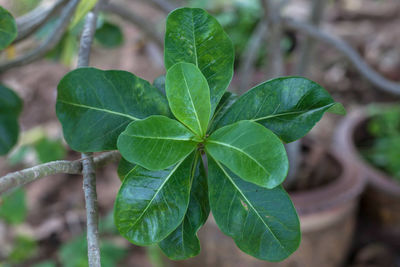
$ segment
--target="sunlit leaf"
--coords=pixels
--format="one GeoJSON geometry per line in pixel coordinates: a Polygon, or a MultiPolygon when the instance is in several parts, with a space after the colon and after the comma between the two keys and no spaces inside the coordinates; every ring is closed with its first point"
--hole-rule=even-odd
{"type": "Polygon", "coordinates": [[[233,74],[234,53],[233,44],[216,19],[202,9],[194,8],[181,8],[175,10],[168,15],[166,25],[165,44],[164,57],[166,69],[170,69],[173,65],[179,62],[185,62],[195,64],[201,71],[207,80],[210,89],[211,113],[213,113],[220,99],[231,81],[233,74]]]}
{"type": "Polygon", "coordinates": [[[285,149],[281,141],[269,130],[254,122],[248,121],[239,121],[239,122],[223,127],[212,133],[206,142],[206,151],[210,154],[217,160],[221,162],[241,178],[245,180],[267,188],[273,188],[282,183],[287,174],[288,168],[288,161],[285,149]]]}

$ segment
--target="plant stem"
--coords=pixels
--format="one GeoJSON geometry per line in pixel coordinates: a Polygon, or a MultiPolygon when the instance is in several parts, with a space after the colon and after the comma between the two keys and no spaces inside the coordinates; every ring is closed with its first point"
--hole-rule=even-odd
{"type": "MultiPolygon", "coordinates": [[[[302,75],[300,76],[306,75],[313,55],[313,49],[315,44],[315,40],[309,36],[307,36],[302,46],[301,45],[301,50],[300,57],[297,63],[296,70],[296,75],[302,75]]],[[[309,20],[309,23],[318,27],[320,23],[323,16],[323,13],[326,2],[325,0],[313,0],[312,3],[311,12],[309,20]]]]}
{"type": "MultiPolygon", "coordinates": [[[[97,194],[96,189],[96,176],[94,166],[93,156],[92,153],[82,153],[82,160],[83,188],[85,199],[87,223],[87,233],[88,259],[89,267],[101,267],[100,247],[98,225],[99,216],[98,215],[97,194]]],[[[99,8],[103,1],[99,0],[94,9],[86,15],[85,23],[81,37],[78,58],[78,67],[85,67],[89,65],[90,54],[96,27],[99,8]]]]}
{"type": "Polygon", "coordinates": [[[38,47],[23,55],[13,60],[0,64],[0,73],[15,67],[30,63],[46,55],[46,53],[55,47],[61,39],[68,27],[70,19],[74,12],[80,0],[71,0],[64,8],[61,13],[59,20],[53,30],[49,34],[46,38],[38,47]]]}
{"type": "Polygon", "coordinates": [[[123,19],[128,21],[133,24],[138,26],[143,32],[146,35],[154,41],[160,47],[158,48],[163,48],[164,44],[164,42],[163,37],[159,34],[157,30],[153,25],[149,23],[143,18],[135,13],[131,11],[126,9],[126,7],[117,4],[109,3],[101,7],[103,11],[104,10],[111,13],[115,14],[119,16],[123,19]]]}
{"type": "Polygon", "coordinates": [[[15,43],[30,36],[34,32],[40,27],[44,25],[49,19],[63,7],[67,1],[65,0],[58,0],[51,6],[46,6],[40,5],[36,8],[28,13],[16,19],[16,22],[18,30],[18,35],[14,42],[15,43]]]}
{"type": "Polygon", "coordinates": [[[83,177],[83,189],[85,197],[86,212],[87,222],[87,235],[88,253],[89,267],[101,267],[100,248],[99,241],[98,222],[99,218],[98,213],[97,197],[96,186],[96,177],[92,153],[82,153],[83,165],[82,171],[83,177]]]}
{"type": "Polygon", "coordinates": [[[290,19],[292,18],[283,18],[282,21],[285,27],[307,35],[317,40],[328,44],[334,47],[350,60],[353,64],[356,69],[367,79],[379,89],[396,95],[400,95],[400,84],[389,80],[385,78],[371,68],[351,46],[340,38],[332,35],[321,30],[317,27],[313,26],[306,22],[290,19]]]}
{"type": "Polygon", "coordinates": [[[282,35],[281,16],[280,14],[284,1],[264,0],[262,2],[264,11],[266,14],[267,21],[268,23],[269,33],[267,41],[269,44],[269,48],[267,52],[267,61],[268,63],[267,78],[282,76],[284,73],[283,57],[282,53],[281,44],[282,35]]]}
{"type": "MultiPolygon", "coordinates": [[[[0,178],[0,194],[5,192],[16,187],[21,186],[44,177],[52,175],[64,173],[67,174],[82,174],[82,160],[69,161],[63,160],[58,161],[54,161],[46,163],[22,170],[16,172],[10,173],[0,178]]],[[[94,158],[94,163],[96,168],[104,165],[111,162],[117,162],[120,158],[120,154],[116,151],[104,153],[94,158]]]]}

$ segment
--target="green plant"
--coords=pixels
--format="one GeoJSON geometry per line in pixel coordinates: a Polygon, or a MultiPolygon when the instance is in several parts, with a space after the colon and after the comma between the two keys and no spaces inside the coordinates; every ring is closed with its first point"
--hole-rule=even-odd
{"type": "Polygon", "coordinates": [[[112,70],[106,71],[93,68],[80,68],[70,72],[59,82],[56,111],[63,128],[65,139],[72,149],[83,152],[94,152],[119,149],[124,159],[120,162],[119,173],[123,181],[115,203],[115,223],[120,233],[131,242],[138,245],[158,244],[167,256],[173,259],[183,259],[197,255],[200,250],[197,232],[207,219],[210,209],[220,229],[226,234],[232,237],[240,249],[253,256],[264,260],[275,261],[283,260],[296,250],[300,242],[300,228],[297,214],[289,197],[281,185],[287,173],[288,162],[283,142],[290,142],[302,137],[320,120],[325,111],[343,113],[343,107],[334,101],[322,87],[307,79],[299,77],[284,77],[264,82],[239,97],[226,91],[233,74],[234,51],[232,43],[217,21],[202,9],[182,8],[171,12],[167,19],[164,60],[167,71],[164,89],[159,81],[156,86],[128,72],[112,70]],[[203,160],[207,156],[208,170],[204,168],[203,160]]]}
{"type": "Polygon", "coordinates": [[[367,128],[368,132],[372,135],[373,139],[371,144],[366,148],[361,149],[362,153],[367,160],[377,167],[383,170],[392,176],[396,181],[400,182],[400,108],[395,106],[384,108],[384,109],[376,107],[370,108],[371,119],[368,123],[367,128]]]}
{"type": "MultiPolygon", "coordinates": [[[[59,252],[59,256],[62,267],[88,267],[87,254],[87,243],[85,235],[81,235],[62,245],[59,252]]],[[[103,241],[100,246],[102,254],[102,258],[101,260],[103,266],[116,266],[117,262],[121,260],[127,253],[126,249],[116,245],[109,241],[103,241]]]]}
{"type": "Polygon", "coordinates": [[[0,32],[1,30],[0,39],[0,50],[2,50],[12,43],[12,41],[16,38],[17,34],[17,27],[14,19],[10,13],[7,10],[0,6],[0,32]]]}
{"type": "Polygon", "coordinates": [[[20,113],[22,109],[22,102],[15,92],[8,88],[0,84],[0,155],[6,155],[16,143],[18,139],[19,128],[18,123],[18,118],[20,113]]]}
{"type": "Polygon", "coordinates": [[[25,190],[21,188],[17,189],[4,195],[0,198],[0,219],[1,219],[10,224],[19,224],[25,221],[27,215],[26,198],[25,190]]]}
{"type": "MultiPolygon", "coordinates": [[[[0,84],[0,155],[4,155],[9,152],[12,147],[16,144],[18,137],[19,130],[18,121],[18,117],[22,109],[22,101],[14,91],[0,84]]],[[[0,6],[0,51],[4,49],[11,44],[11,42],[17,37],[17,28],[15,20],[7,10],[0,6]]]]}

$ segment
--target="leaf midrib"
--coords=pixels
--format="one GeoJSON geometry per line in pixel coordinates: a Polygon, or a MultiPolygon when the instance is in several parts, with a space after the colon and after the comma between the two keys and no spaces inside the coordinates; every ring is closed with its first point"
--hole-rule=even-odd
{"type": "Polygon", "coordinates": [[[100,111],[111,114],[128,118],[132,120],[140,120],[140,119],[130,115],[114,111],[102,108],[95,107],[82,104],[81,104],[70,102],[63,100],[57,100],[57,101],[65,104],[79,107],[93,110],[100,111]]]}
{"type": "Polygon", "coordinates": [[[282,116],[291,115],[303,114],[311,111],[315,111],[319,109],[325,108],[333,105],[334,103],[327,105],[315,109],[311,109],[302,111],[296,111],[281,113],[277,114],[273,114],[258,118],[254,118],[250,120],[255,122],[267,119],[278,117],[282,116]]]}
{"type": "Polygon", "coordinates": [[[148,204],[139,217],[131,226],[130,225],[127,232],[130,232],[132,229],[139,221],[144,215],[147,211],[156,197],[157,197],[160,192],[164,187],[165,184],[169,181],[170,177],[174,174],[178,167],[182,164],[185,159],[183,159],[173,168],[171,172],[165,179],[158,189],[148,204]]]}
{"type": "Polygon", "coordinates": [[[200,120],[198,116],[196,107],[195,107],[193,99],[190,91],[187,82],[186,78],[185,73],[182,67],[181,67],[183,79],[185,83],[186,87],[186,89],[188,93],[190,100],[191,104],[193,108],[197,123],[199,128],[200,134],[202,136],[204,131],[203,130],[201,125],[200,120]]]}
{"type": "Polygon", "coordinates": [[[279,244],[280,246],[288,252],[289,252],[286,248],[276,236],[269,226],[265,223],[262,217],[255,208],[252,204],[242,192],[230,176],[225,170],[223,166],[216,160],[214,158],[214,160],[220,168],[228,178],[231,183],[244,199],[247,203],[252,209],[256,214],[257,216],[262,222],[274,238],[279,244]]]}
{"type": "Polygon", "coordinates": [[[187,141],[191,141],[195,142],[192,139],[188,138],[189,139],[174,138],[166,137],[150,136],[133,135],[131,135],[123,133],[123,135],[130,137],[134,137],[138,138],[149,139],[166,140],[187,141]]]}
{"type": "Polygon", "coordinates": [[[245,155],[252,160],[259,166],[267,173],[267,175],[271,176],[270,172],[267,170],[266,170],[264,166],[260,163],[253,157],[249,154],[247,153],[243,150],[237,147],[231,145],[227,143],[220,142],[211,140],[207,140],[207,143],[212,143],[227,147],[231,148],[240,152],[245,155]]]}

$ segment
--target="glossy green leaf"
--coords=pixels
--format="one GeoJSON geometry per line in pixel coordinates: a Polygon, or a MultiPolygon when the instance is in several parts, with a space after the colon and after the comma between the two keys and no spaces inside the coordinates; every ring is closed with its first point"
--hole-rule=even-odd
{"type": "Polygon", "coordinates": [[[122,157],[118,165],[117,173],[121,181],[124,180],[125,176],[137,165],[128,161],[123,158],[122,157]]]}
{"type": "Polygon", "coordinates": [[[207,80],[210,89],[211,109],[212,114],[231,80],[233,75],[234,51],[233,46],[231,41],[215,18],[202,9],[194,8],[180,8],[170,13],[167,18],[166,27],[164,56],[165,64],[167,70],[172,67],[175,63],[184,62],[195,64],[201,71],[207,80]]]}
{"type": "Polygon", "coordinates": [[[268,188],[273,188],[282,183],[286,176],[288,171],[288,160],[284,146],[280,140],[269,130],[254,122],[248,121],[241,121],[221,128],[216,131],[207,139],[205,148],[207,152],[213,156],[217,160],[221,162],[241,178],[249,182],[268,188]]]}
{"type": "Polygon", "coordinates": [[[181,224],[189,203],[191,178],[192,169],[195,164],[195,153],[192,154],[175,165],[160,171],[149,171],[137,165],[125,178],[116,198],[114,212],[115,224],[120,233],[131,242],[138,245],[148,245],[160,242],[181,224]]]}
{"type": "Polygon", "coordinates": [[[299,220],[294,207],[288,195],[281,186],[271,189],[267,189],[244,181],[217,162],[212,157],[208,157],[208,164],[209,171],[208,180],[210,204],[213,215],[218,226],[225,234],[232,237],[239,248],[246,253],[263,260],[274,261],[280,261],[286,258],[294,252],[299,246],[301,237],[299,220]]]}
{"type": "Polygon", "coordinates": [[[103,23],[103,24],[100,28],[96,30],[95,36],[95,40],[101,45],[107,48],[114,48],[119,46],[123,44],[124,38],[121,28],[117,25],[113,23],[107,21],[103,23]]]}
{"type": "Polygon", "coordinates": [[[210,93],[207,81],[198,68],[194,64],[188,63],[177,63],[168,70],[166,77],[166,94],[170,108],[175,117],[200,137],[204,137],[205,135],[210,117],[210,93]]]}
{"type": "Polygon", "coordinates": [[[7,10],[0,6],[0,50],[2,50],[9,46],[16,37],[17,35],[17,27],[15,21],[13,17],[7,10]]]}
{"type": "Polygon", "coordinates": [[[255,87],[246,93],[237,100],[217,123],[217,128],[233,123],[240,120],[251,120],[259,123],[271,130],[285,142],[292,142],[302,137],[322,118],[323,114],[334,106],[337,105],[327,91],[313,81],[300,77],[284,77],[271,80],[263,83],[255,87]]]}
{"type": "Polygon", "coordinates": [[[93,68],[81,68],[70,72],[59,82],[56,110],[57,115],[63,127],[64,137],[72,149],[83,152],[92,152],[116,149],[116,142],[119,135],[131,121],[145,118],[151,115],[158,114],[169,116],[170,112],[166,98],[155,88],[146,81],[128,72],[111,70],[105,71],[93,68]]]}
{"type": "Polygon", "coordinates": [[[4,155],[9,152],[11,148],[15,145],[18,139],[19,130],[18,119],[22,109],[22,102],[20,98],[10,89],[4,86],[0,85],[0,155],[4,155]]]}
{"type": "Polygon", "coordinates": [[[184,158],[194,150],[197,145],[194,134],[184,126],[177,121],[163,116],[155,115],[142,120],[135,121],[129,124],[125,131],[119,136],[117,146],[123,157],[127,160],[132,163],[138,164],[150,170],[162,170],[176,163],[184,158]]]}
{"type": "Polygon", "coordinates": [[[195,167],[192,173],[192,182],[189,205],[183,221],[169,236],[159,243],[160,247],[169,258],[175,260],[180,260],[196,256],[200,251],[200,243],[196,233],[206,221],[209,214],[209,209],[208,192],[207,179],[204,167],[201,158],[199,158],[195,167]]]}

